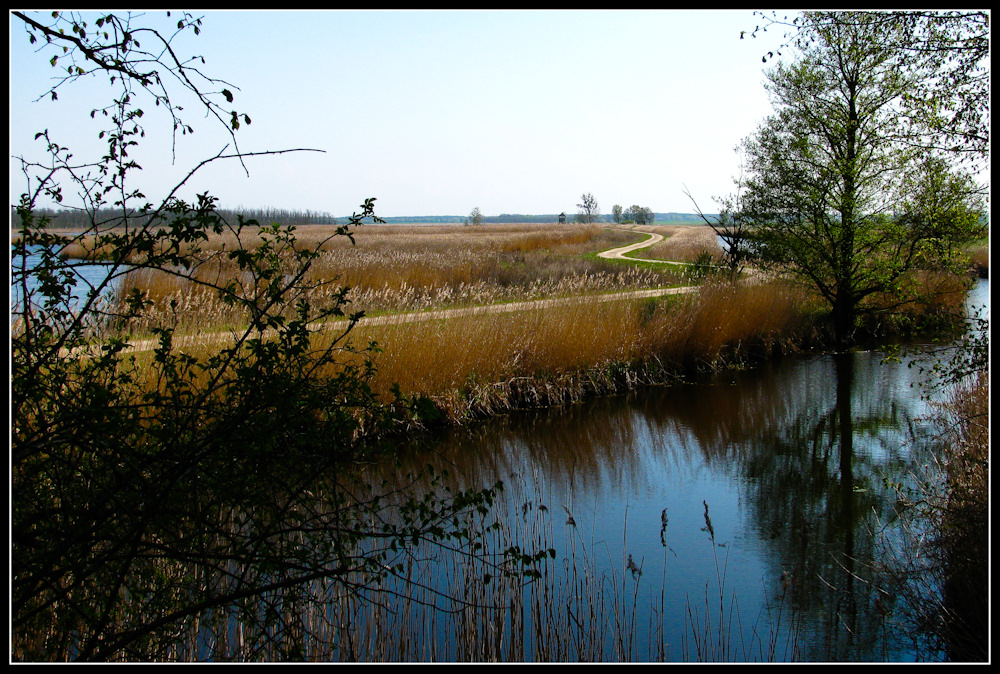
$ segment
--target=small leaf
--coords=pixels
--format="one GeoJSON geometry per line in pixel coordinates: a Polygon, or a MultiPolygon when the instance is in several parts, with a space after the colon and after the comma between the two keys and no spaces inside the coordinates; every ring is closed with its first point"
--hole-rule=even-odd
{"type": "Polygon", "coordinates": [[[231,92],[227,89],[223,89],[221,93],[224,95],[227,100],[227,102],[232,102],[233,100],[233,96],[231,92]]]}

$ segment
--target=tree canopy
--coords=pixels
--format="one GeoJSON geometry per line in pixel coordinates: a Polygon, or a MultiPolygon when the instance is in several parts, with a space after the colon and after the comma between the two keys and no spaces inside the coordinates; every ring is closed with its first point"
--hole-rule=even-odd
{"type": "MultiPolygon", "coordinates": [[[[853,25],[880,30],[886,47],[902,56],[901,67],[913,74],[912,87],[901,96],[899,112],[911,131],[910,141],[926,147],[958,155],[975,173],[986,168],[989,151],[989,82],[989,15],[988,11],[942,10],[900,10],[872,12],[807,12],[789,19],[776,13],[757,12],[763,22],[750,31],[751,36],[776,28],[785,30],[782,49],[804,49],[822,39],[822,30],[853,25]]],[[[769,51],[763,58],[764,63],[782,56],[780,48],[777,53],[769,51]]]]}
{"type": "MultiPolygon", "coordinates": [[[[738,218],[749,231],[755,262],[793,273],[811,285],[830,305],[837,343],[847,343],[859,314],[879,309],[871,300],[877,293],[905,300],[914,269],[948,267],[961,244],[983,233],[981,190],[952,154],[941,148],[952,131],[942,129],[940,117],[926,114],[934,102],[915,108],[913,92],[936,92],[925,60],[915,60],[905,42],[906,21],[887,21],[881,14],[865,12],[809,12],[797,20],[799,56],[793,61],[778,60],[767,73],[767,87],[776,110],[742,146],[747,170],[740,184],[738,218]]],[[[973,136],[968,151],[977,151],[973,136]]]]}

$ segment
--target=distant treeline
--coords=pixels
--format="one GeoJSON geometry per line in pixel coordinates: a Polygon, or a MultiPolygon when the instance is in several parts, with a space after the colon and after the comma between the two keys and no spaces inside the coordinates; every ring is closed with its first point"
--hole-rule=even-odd
{"type": "MultiPolygon", "coordinates": [[[[559,222],[561,214],[543,214],[539,215],[523,214],[503,214],[494,216],[482,215],[483,224],[508,224],[513,223],[536,224],[555,224],[559,222]]],[[[466,224],[469,220],[468,216],[406,216],[404,217],[388,217],[382,218],[387,224],[466,224]]],[[[697,214],[677,213],[655,213],[654,224],[701,224],[705,222],[697,214]]],[[[613,215],[607,214],[596,217],[599,223],[614,223],[613,215]]],[[[576,216],[568,213],[564,215],[567,222],[572,223],[576,216]]]]}
{"type": "MultiPolygon", "coordinates": [[[[327,212],[300,211],[272,208],[261,208],[255,209],[240,208],[236,209],[218,209],[219,213],[227,220],[235,223],[239,214],[247,220],[257,220],[261,225],[300,226],[347,223],[348,217],[336,218],[327,212]]],[[[96,216],[82,211],[66,209],[38,209],[35,214],[47,216],[53,226],[61,229],[86,230],[94,222],[110,225],[121,218],[121,212],[110,209],[98,211],[96,216]]],[[[515,223],[536,224],[559,223],[560,214],[503,214],[495,216],[482,216],[483,224],[504,224],[515,223]]],[[[388,224],[468,224],[468,216],[443,216],[410,216],[381,218],[388,224]]],[[[697,214],[671,213],[655,213],[654,224],[702,224],[703,220],[697,214]]],[[[609,214],[598,216],[598,223],[612,223],[614,218],[609,214]]],[[[11,208],[11,227],[16,227],[15,212],[11,208]]],[[[133,224],[141,224],[140,216],[132,215],[133,224]]],[[[573,222],[575,215],[566,214],[566,222],[573,222]]]]}
{"type": "MultiPolygon", "coordinates": [[[[255,220],[262,225],[301,226],[323,224],[336,224],[335,218],[331,214],[311,211],[296,211],[272,208],[240,209],[218,209],[218,213],[226,220],[235,224],[239,215],[246,220],[255,220]]],[[[94,213],[69,209],[37,209],[34,215],[49,217],[50,227],[82,231],[88,229],[95,223],[111,226],[121,221],[121,212],[113,209],[102,209],[94,213]]],[[[140,226],[143,221],[143,216],[134,212],[130,217],[131,223],[140,226]]],[[[11,208],[11,227],[15,228],[17,224],[15,210],[11,208]]]]}

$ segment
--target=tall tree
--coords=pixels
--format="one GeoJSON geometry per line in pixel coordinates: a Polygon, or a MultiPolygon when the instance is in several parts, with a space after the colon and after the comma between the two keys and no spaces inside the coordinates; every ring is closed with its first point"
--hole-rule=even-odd
{"type": "Polygon", "coordinates": [[[596,198],[590,193],[584,193],[581,197],[581,203],[577,204],[584,223],[592,223],[596,222],[600,215],[600,209],[596,198]]]}
{"type": "MultiPolygon", "coordinates": [[[[973,233],[967,228],[912,226],[912,222],[895,216],[904,205],[898,185],[928,160],[929,148],[912,142],[916,133],[932,132],[904,113],[909,95],[919,88],[927,73],[907,66],[908,54],[900,49],[899,25],[882,21],[876,13],[805,13],[801,29],[813,39],[801,43],[801,58],[790,64],[780,60],[768,73],[767,87],[776,110],[743,145],[748,175],[744,183],[740,216],[751,231],[757,261],[784,268],[810,284],[829,302],[837,344],[848,343],[858,315],[875,307],[866,301],[877,293],[898,293],[912,270],[927,262],[926,247],[945,238],[955,242],[973,233]]],[[[975,214],[981,206],[970,189],[960,206],[975,214]]],[[[962,177],[957,183],[972,185],[962,177]]]]}

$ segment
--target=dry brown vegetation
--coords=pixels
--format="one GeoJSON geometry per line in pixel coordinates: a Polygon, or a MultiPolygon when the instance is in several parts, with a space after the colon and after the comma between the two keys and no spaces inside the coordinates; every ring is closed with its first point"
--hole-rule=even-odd
{"type": "Polygon", "coordinates": [[[716,234],[709,226],[671,226],[644,227],[644,231],[656,232],[664,236],[664,240],[645,250],[638,257],[693,263],[704,253],[708,253],[720,264],[724,255],[718,244],[716,234]]]}
{"type": "Polygon", "coordinates": [[[515,409],[575,401],[594,394],[624,390],[639,383],[664,382],[702,368],[711,368],[779,347],[806,329],[803,310],[808,298],[785,285],[737,286],[721,284],[704,286],[699,293],[666,298],[607,302],[583,302],[514,313],[493,314],[449,320],[357,327],[354,339],[376,341],[382,351],[376,357],[375,387],[383,392],[397,382],[405,393],[430,397],[452,421],[515,409]]]}
{"type": "MultiPolygon", "coordinates": [[[[323,227],[306,227],[297,232],[300,246],[319,247],[321,253],[310,273],[310,300],[318,305],[334,299],[338,287],[350,286],[350,309],[382,318],[357,325],[350,334],[350,343],[359,348],[376,343],[374,388],[387,397],[395,384],[408,396],[426,397],[450,422],[520,408],[577,400],[590,395],[625,389],[640,382],[661,382],[790,343],[806,332],[814,307],[805,294],[782,284],[738,285],[707,283],[696,295],[607,301],[607,294],[691,284],[692,280],[666,268],[600,260],[590,253],[634,242],[640,234],[594,226],[510,225],[506,226],[368,226],[354,230],[355,244],[323,227]],[[578,298],[573,301],[504,313],[494,312],[413,321],[412,313],[556,298],[578,298]]],[[[238,319],[211,291],[163,272],[138,271],[122,286],[122,293],[133,287],[147,291],[154,304],[143,319],[122,327],[139,337],[151,326],[177,321],[176,342],[192,353],[213,348],[209,335],[235,327],[238,319]]],[[[675,246],[661,246],[658,255],[694,256],[715,238],[708,228],[660,227],[675,246]]],[[[198,271],[199,277],[213,281],[234,274],[228,263],[211,257],[198,271]]],[[[343,331],[336,328],[316,334],[317,348],[343,331]]],[[[221,238],[210,241],[211,250],[229,250],[237,242],[221,238]]]]}
{"type": "MultiPolygon", "coordinates": [[[[319,226],[305,227],[296,232],[300,246],[321,249],[307,279],[314,287],[307,298],[319,307],[333,301],[340,286],[348,286],[351,310],[373,314],[406,312],[646,288],[676,286],[687,280],[668,270],[646,269],[588,259],[584,254],[636,240],[631,233],[594,227],[546,225],[472,226],[368,226],[354,230],[355,245],[345,237],[331,237],[334,228],[319,226]]],[[[142,270],[131,275],[121,287],[122,294],[134,287],[147,291],[155,306],[143,321],[133,321],[127,328],[136,333],[167,320],[177,320],[180,329],[206,330],[205,326],[228,326],[237,318],[211,290],[167,273],[142,270]]],[[[211,281],[236,276],[235,267],[228,261],[216,256],[199,269],[196,277],[211,281]]],[[[212,238],[205,248],[210,251],[232,250],[237,243],[231,235],[212,238]]]]}
{"type": "Polygon", "coordinates": [[[973,246],[969,251],[971,265],[977,276],[981,278],[988,278],[989,266],[989,246],[986,242],[985,244],[973,246]]]}
{"type": "MultiPolygon", "coordinates": [[[[809,293],[780,282],[730,284],[708,280],[695,295],[607,301],[607,296],[642,289],[676,287],[695,283],[675,267],[602,260],[593,253],[637,241],[641,232],[583,225],[361,226],[353,231],[354,243],[328,226],[302,227],[297,232],[297,245],[321,251],[309,273],[308,301],[319,307],[335,304],[341,287],[348,286],[349,310],[381,318],[358,324],[350,334],[350,344],[360,349],[376,343],[374,389],[387,396],[396,383],[405,395],[428,398],[452,422],[524,407],[572,401],[594,394],[620,391],[641,382],[664,382],[689,373],[738,363],[807,340],[816,334],[821,306],[809,293]],[[430,312],[556,298],[576,298],[514,311],[441,316],[430,312]]],[[[135,287],[147,293],[152,305],[141,319],[113,327],[140,341],[153,326],[176,325],[174,342],[192,353],[212,350],[229,330],[242,328],[243,315],[222,302],[214,289],[163,271],[137,270],[119,286],[120,297],[135,287]]],[[[634,254],[637,258],[693,260],[716,244],[715,234],[707,226],[643,228],[665,235],[667,240],[634,254]]],[[[924,274],[913,279],[934,302],[901,306],[894,315],[911,326],[934,318],[927,313],[961,300],[963,294],[953,279],[924,274]]],[[[210,238],[195,277],[213,283],[234,278],[247,284],[224,254],[238,244],[232,235],[210,238]]],[[[317,347],[343,333],[346,323],[316,334],[317,347]]]]}
{"type": "Polygon", "coordinates": [[[902,335],[953,329],[960,323],[965,312],[965,302],[970,280],[947,272],[920,270],[911,273],[903,279],[902,284],[910,299],[901,303],[897,297],[884,293],[870,297],[869,303],[878,309],[866,322],[865,328],[875,333],[886,332],[902,335]]]}

